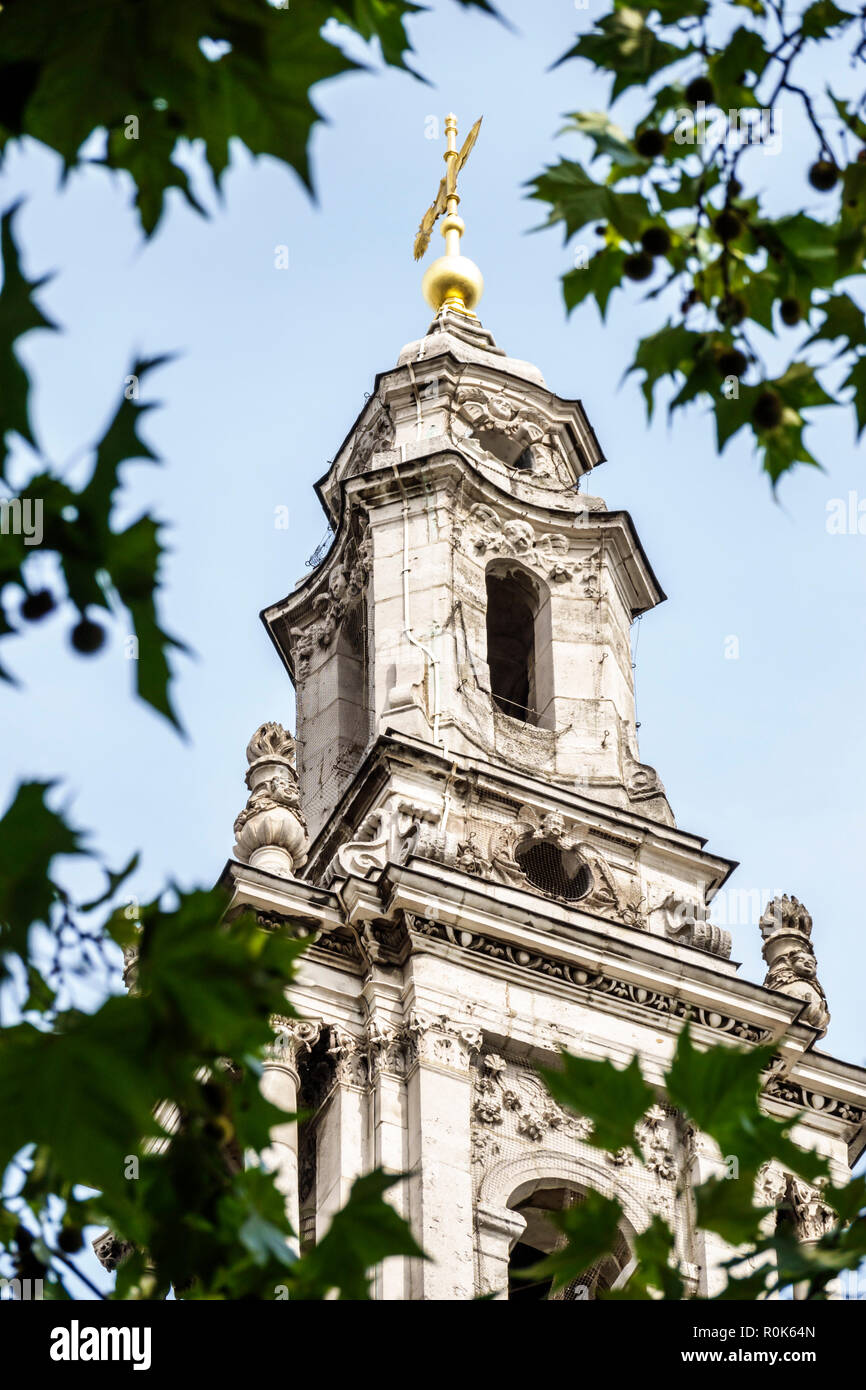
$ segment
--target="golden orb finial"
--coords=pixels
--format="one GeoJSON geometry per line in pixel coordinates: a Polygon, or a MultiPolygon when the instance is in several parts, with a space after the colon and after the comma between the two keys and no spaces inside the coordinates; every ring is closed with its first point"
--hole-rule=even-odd
{"type": "Polygon", "coordinates": [[[441,228],[445,243],[445,255],[437,259],[427,268],[422,281],[422,291],[428,303],[437,313],[443,308],[449,308],[472,317],[483,292],[483,277],[477,266],[460,252],[460,240],[466,226],[457,213],[460,198],[457,192],[457,177],[474,145],[481,127],[482,117],[476,121],[459,152],[457,148],[457,118],[450,113],[445,120],[446,144],[446,176],[441,180],[437,196],[420,223],[414,246],[414,256],[417,261],[426,253],[433,227],[440,216],[446,212],[441,228]]]}

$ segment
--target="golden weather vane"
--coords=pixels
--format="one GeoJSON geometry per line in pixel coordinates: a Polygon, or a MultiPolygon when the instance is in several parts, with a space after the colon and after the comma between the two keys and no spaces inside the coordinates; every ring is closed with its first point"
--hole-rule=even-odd
{"type": "Polygon", "coordinates": [[[465,230],[465,224],[456,212],[461,198],[457,192],[457,179],[474,145],[481,127],[482,117],[476,121],[458,153],[457,146],[457,118],[449,113],[445,121],[447,147],[445,152],[446,174],[440,183],[436,198],[421,220],[414,244],[414,259],[420,260],[428,248],[432,231],[439,217],[446,214],[441,229],[445,242],[445,254],[429,265],[422,282],[422,290],[428,302],[437,313],[444,307],[474,317],[473,309],[480,299],[483,289],[483,278],[477,266],[460,253],[460,239],[465,230]]]}

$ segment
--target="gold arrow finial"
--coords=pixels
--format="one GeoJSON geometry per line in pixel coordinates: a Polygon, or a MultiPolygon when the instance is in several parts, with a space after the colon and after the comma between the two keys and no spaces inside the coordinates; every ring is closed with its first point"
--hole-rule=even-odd
{"type": "Polygon", "coordinates": [[[461,198],[456,190],[458,177],[474,145],[481,127],[482,117],[476,121],[459,152],[457,148],[457,119],[452,113],[445,118],[446,148],[445,154],[446,174],[440,183],[436,198],[421,220],[414,244],[414,256],[416,261],[422,258],[429,245],[432,230],[440,216],[446,213],[441,232],[445,239],[445,254],[430,265],[423,278],[422,287],[426,299],[436,312],[445,307],[475,317],[473,310],[483,292],[483,278],[477,266],[460,253],[460,240],[466,226],[456,212],[461,198]]]}

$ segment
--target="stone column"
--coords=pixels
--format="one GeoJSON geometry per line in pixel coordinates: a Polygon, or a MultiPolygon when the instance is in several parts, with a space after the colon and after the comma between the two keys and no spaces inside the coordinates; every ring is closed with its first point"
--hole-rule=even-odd
{"type": "Polygon", "coordinates": [[[508,1300],[510,1254],[526,1227],[526,1220],[522,1215],[508,1208],[497,1208],[479,1202],[476,1212],[481,1283],[481,1293],[492,1294],[496,1300],[508,1300]]]}
{"type": "Polygon", "coordinates": [[[332,1026],[328,1051],[334,1066],[334,1084],[322,1107],[317,1124],[316,1139],[316,1240],[322,1240],[335,1214],[346,1204],[354,1179],[371,1167],[367,1160],[367,1089],[368,1068],[365,1045],[362,1041],[332,1026]]]}
{"type": "Polygon", "coordinates": [[[471,1161],[471,1056],[482,1044],[482,1035],[477,1029],[452,1025],[443,1019],[429,1019],[414,1011],[410,1016],[407,1031],[409,1037],[407,1091],[409,1128],[410,1218],[414,1234],[430,1260],[410,1262],[410,1299],[461,1301],[474,1298],[473,1205],[471,1161]]]}
{"type": "Polygon", "coordinates": [[[295,1234],[291,1247],[298,1252],[300,1224],[298,1193],[298,1139],[296,1118],[300,1082],[296,1059],[297,1045],[311,1045],[318,1033],[319,1025],[281,1019],[275,1021],[276,1039],[264,1064],[260,1086],[264,1097],[292,1118],[274,1126],[270,1133],[271,1143],[263,1154],[264,1160],[275,1173],[275,1185],[284,1197],[287,1217],[295,1234]]]}
{"type": "MultiPolygon", "coordinates": [[[[727,1273],[722,1267],[722,1262],[731,1257],[732,1249],[716,1232],[698,1229],[694,1233],[694,1258],[700,1272],[698,1293],[701,1297],[711,1298],[725,1287],[727,1282],[727,1273]]],[[[688,1125],[685,1138],[686,1150],[685,1163],[689,1187],[693,1189],[713,1177],[722,1177],[728,1172],[717,1144],[707,1136],[688,1125]]]]}
{"type": "MultiPolygon", "coordinates": [[[[382,1030],[377,1026],[368,1032],[368,1061],[370,1070],[369,1117],[371,1132],[372,1165],[393,1173],[405,1173],[409,1165],[406,1148],[406,1050],[404,1038],[390,1029],[382,1030]]],[[[408,1277],[407,1260],[403,1257],[395,1257],[385,1261],[374,1273],[374,1297],[379,1300],[405,1301],[408,1297],[408,1277]]],[[[385,1197],[404,1218],[408,1217],[408,1202],[407,1181],[403,1180],[390,1189],[385,1197]]]]}

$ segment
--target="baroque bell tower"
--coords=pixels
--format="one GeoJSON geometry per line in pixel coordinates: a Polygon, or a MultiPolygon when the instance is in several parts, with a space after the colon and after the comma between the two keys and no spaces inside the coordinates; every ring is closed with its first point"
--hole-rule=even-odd
{"type": "MultiPolygon", "coordinates": [[[[618,1197],[627,1217],[616,1252],[592,1274],[592,1289],[628,1280],[632,1238],[657,1212],[672,1224],[693,1291],[713,1292],[725,1246],[697,1230],[681,1190],[719,1170],[719,1155],[660,1101],[641,1124],[645,1167],[587,1145],[588,1122],[559,1110],[535,1075],[563,1049],[625,1065],[637,1054],[648,1082],[658,1083],[686,1017],[700,1045],[775,1043],[779,1057],[765,1089],[767,1110],[788,1118],[805,1109],[794,1137],[828,1155],[837,1181],[844,1181],[866,1125],[866,1074],[815,1050],[830,1017],[812,966],[811,919],[796,899],[777,899],[761,922],[770,974],[764,986],[740,979],[728,932],[710,921],[711,901],[735,866],[677,824],[656,771],[639,760],[629,629],[665,598],[628,512],[610,511],[588,482],[605,457],[582,403],[553,393],[536,367],[505,354],[474,314],[483,287],[479,270],[460,253],[457,177],[479,130],[458,151],[454,118],[447,118],[446,176],[415,241],[420,256],[440,215],[447,249],[423,277],[433,323],[383,373],[317,489],[334,536],[315,570],[261,616],[297,691],[296,738],[275,723],[261,726],[248,747],[250,795],[225,876],[237,906],[252,906],[265,929],[298,932],[311,940],[291,1000],[302,1020],[280,1020],[265,1083],[276,1102],[307,1117],[275,1131],[273,1154],[303,1246],[319,1239],[357,1176],[377,1165],[410,1176],[392,1192],[430,1261],[391,1259],[376,1273],[376,1298],[468,1300],[484,1292],[509,1297],[509,1270],[553,1246],[544,1211],[576,1201],[591,1188],[618,1197]]],[[[803,1237],[821,1202],[805,1192],[803,1237]]],[[[768,1171],[767,1193],[784,1191],[789,1175],[768,1171]]]]}

